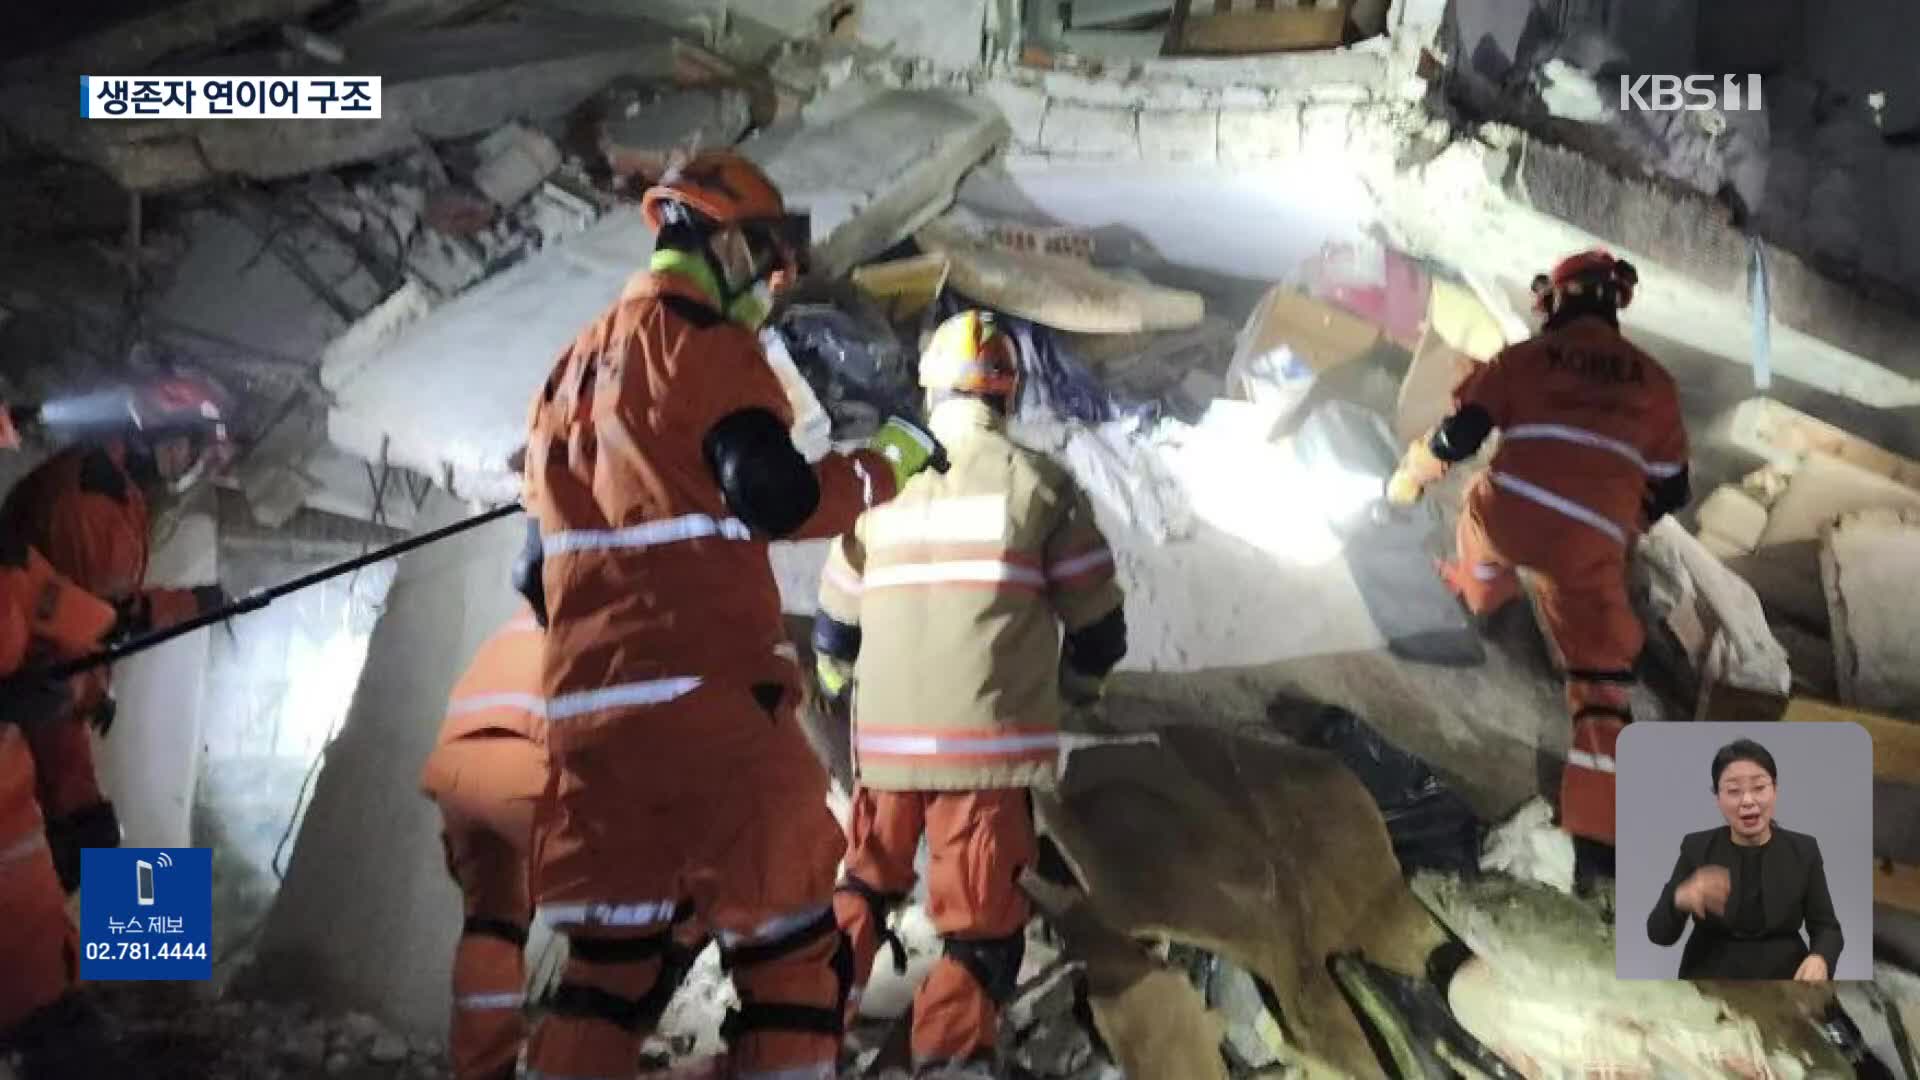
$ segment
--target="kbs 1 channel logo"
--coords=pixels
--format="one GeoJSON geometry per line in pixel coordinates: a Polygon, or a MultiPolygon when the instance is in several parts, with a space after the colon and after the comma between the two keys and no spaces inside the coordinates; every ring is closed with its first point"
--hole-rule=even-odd
{"type": "Polygon", "coordinates": [[[1762,76],[1757,74],[1716,76],[1639,75],[1634,77],[1622,73],[1619,77],[1619,109],[1624,112],[1718,111],[1722,112],[1759,111],[1764,110],[1764,85],[1762,76]]]}
{"type": "Polygon", "coordinates": [[[205,980],[211,978],[211,850],[206,848],[86,848],[81,852],[80,975],[84,980],[205,980]]]}

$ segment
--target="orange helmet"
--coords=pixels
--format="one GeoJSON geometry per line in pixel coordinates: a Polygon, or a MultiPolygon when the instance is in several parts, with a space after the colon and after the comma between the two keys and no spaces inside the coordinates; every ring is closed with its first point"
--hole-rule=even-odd
{"type": "Polygon", "coordinates": [[[675,221],[715,229],[739,227],[755,251],[755,260],[771,263],[775,270],[793,277],[806,272],[812,222],[806,214],[789,212],[777,187],[757,165],[733,151],[715,150],[696,154],[671,166],[657,183],[644,192],[641,206],[646,222],[656,233],[675,221]]]}
{"type": "Polygon", "coordinates": [[[999,327],[990,313],[969,309],[949,318],[938,327],[921,359],[918,381],[923,388],[945,390],[968,394],[1013,396],[1018,386],[1017,348],[1012,337],[999,327]]]}
{"type": "Polygon", "coordinates": [[[1624,309],[1631,303],[1638,280],[1637,272],[1630,262],[1616,258],[1605,250],[1596,248],[1567,257],[1554,266],[1551,273],[1536,276],[1532,284],[1536,310],[1551,316],[1560,296],[1589,296],[1615,308],[1624,309]]]}
{"type": "Polygon", "coordinates": [[[670,205],[684,207],[706,221],[720,227],[757,222],[778,222],[786,213],[782,196],[764,172],[745,158],[730,151],[706,151],[671,166],[658,182],[643,194],[642,211],[650,227],[658,231],[668,222],[670,205]]]}

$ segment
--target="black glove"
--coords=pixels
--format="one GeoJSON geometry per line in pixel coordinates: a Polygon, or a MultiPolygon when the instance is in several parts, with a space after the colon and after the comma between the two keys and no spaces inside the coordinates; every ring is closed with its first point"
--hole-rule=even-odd
{"type": "Polygon", "coordinates": [[[106,639],[108,643],[116,643],[144,635],[152,630],[152,619],[150,606],[145,595],[138,594],[113,604],[117,618],[106,639]]]}
{"type": "Polygon", "coordinates": [[[544,630],[547,626],[547,617],[543,576],[543,546],[538,519],[529,514],[523,547],[515,560],[510,575],[511,585],[528,603],[537,624],[544,630]]]}
{"type": "Polygon", "coordinates": [[[93,709],[87,718],[89,724],[102,739],[108,736],[117,717],[117,701],[110,695],[103,698],[99,704],[93,709]]]}
{"type": "Polygon", "coordinates": [[[0,684],[0,714],[24,728],[52,722],[65,714],[71,705],[71,685],[66,681],[50,681],[17,676],[0,684]]]}
{"type": "Polygon", "coordinates": [[[233,603],[233,598],[218,583],[193,587],[192,592],[198,615],[203,616],[233,603]]]}

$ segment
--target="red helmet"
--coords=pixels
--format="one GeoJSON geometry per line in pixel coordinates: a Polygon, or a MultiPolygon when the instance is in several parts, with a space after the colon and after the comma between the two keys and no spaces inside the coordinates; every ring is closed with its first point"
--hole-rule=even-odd
{"type": "Polygon", "coordinates": [[[1558,303],[1558,297],[1591,295],[1615,308],[1624,309],[1631,303],[1638,280],[1637,272],[1631,263],[1614,257],[1606,250],[1596,248],[1569,256],[1554,266],[1551,273],[1536,276],[1532,285],[1536,311],[1550,315],[1558,303]]]}

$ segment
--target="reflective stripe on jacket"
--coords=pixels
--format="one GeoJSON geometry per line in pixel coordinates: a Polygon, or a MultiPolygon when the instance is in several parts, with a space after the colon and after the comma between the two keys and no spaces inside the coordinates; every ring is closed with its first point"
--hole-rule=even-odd
{"type": "Polygon", "coordinates": [[[1689,449],[1676,386],[1669,372],[1601,319],[1588,316],[1510,347],[1470,374],[1455,391],[1456,408],[1477,404],[1488,412],[1501,437],[1486,480],[1509,497],[1528,499],[1625,544],[1640,532],[1649,482],[1676,476],[1687,465],[1689,449]]]}
{"type": "Polygon", "coordinates": [[[448,777],[437,750],[461,739],[483,735],[505,735],[544,745],[546,704],[541,691],[543,636],[529,609],[523,608],[484,641],[451,692],[436,744],[422,771],[421,786],[429,796],[450,790],[448,777]]]}
{"type": "Polygon", "coordinates": [[[832,620],[862,630],[855,668],[854,751],[861,784],[880,790],[956,790],[1050,783],[1057,768],[1061,706],[1058,687],[1061,635],[1096,623],[1122,604],[1112,558],[1087,499],[1060,466],[1011,442],[985,404],[964,399],[945,402],[933,414],[934,431],[948,448],[950,471],[917,475],[893,502],[863,514],[853,530],[833,544],[822,578],[820,609],[832,620]]]}
{"type": "MultiPolygon", "coordinates": [[[[721,317],[695,283],[676,273],[637,274],[615,304],[580,335],[559,360],[533,403],[525,465],[525,503],[539,519],[545,553],[543,576],[548,611],[543,692],[549,703],[549,739],[556,745],[620,720],[624,710],[674,700],[709,678],[742,685],[777,683],[798,699],[798,672],[775,648],[786,642],[779,597],[763,537],[755,536],[730,512],[705,457],[704,439],[720,419],[742,410],[764,409],[790,425],[792,407],[752,332],[721,317]]],[[[892,470],[878,454],[829,454],[814,467],[821,487],[818,508],[792,539],[829,537],[846,529],[865,506],[893,495],[892,470]]]]}

